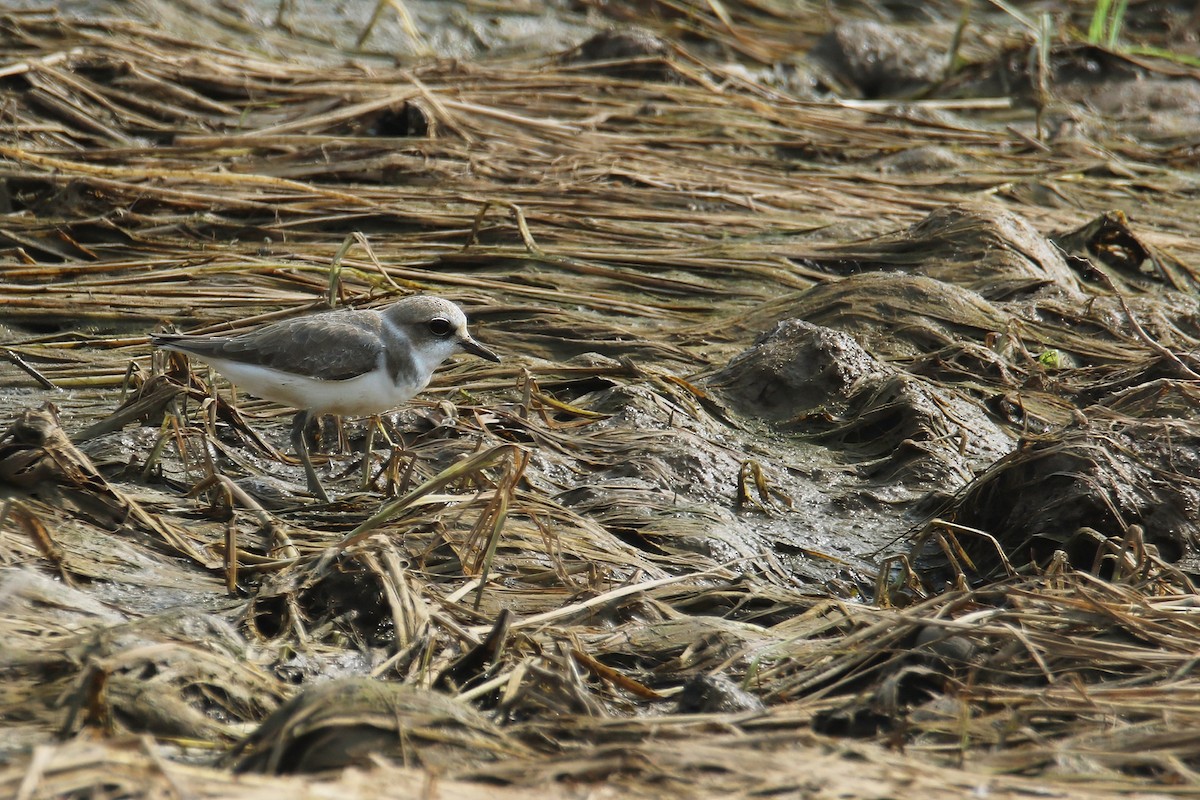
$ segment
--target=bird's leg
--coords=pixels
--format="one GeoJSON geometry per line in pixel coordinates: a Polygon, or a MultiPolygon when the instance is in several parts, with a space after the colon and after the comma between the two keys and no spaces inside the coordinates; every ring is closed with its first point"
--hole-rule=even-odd
{"type": "Polygon", "coordinates": [[[372,454],[376,430],[380,423],[379,415],[372,415],[368,418],[363,457],[362,480],[362,488],[364,491],[369,490],[370,484],[372,465],[372,454]]]}
{"type": "Polygon", "coordinates": [[[292,429],[292,444],[304,467],[309,492],[313,494],[320,502],[327,503],[331,501],[321,484],[311,462],[306,441],[306,432],[311,415],[309,411],[300,411],[295,416],[292,429]]]}
{"type": "Polygon", "coordinates": [[[334,415],[335,424],[337,433],[337,451],[339,454],[348,452],[349,444],[344,423],[344,417],[340,415],[334,415]]]}
{"type": "Polygon", "coordinates": [[[383,424],[382,416],[372,415],[368,419],[363,459],[362,489],[369,490],[371,482],[370,478],[372,465],[372,456],[376,434],[381,434],[388,448],[393,451],[396,446],[383,424]]]}

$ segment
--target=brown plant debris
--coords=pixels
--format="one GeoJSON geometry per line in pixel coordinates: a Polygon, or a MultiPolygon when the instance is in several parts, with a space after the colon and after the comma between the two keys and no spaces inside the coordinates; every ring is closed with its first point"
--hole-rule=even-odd
{"type": "Polygon", "coordinates": [[[954,3],[845,5],[831,23],[826,5],[750,0],[465,5],[433,26],[426,3],[335,4],[349,38],[306,17],[299,5],[140,0],[97,18],[13,8],[0,15],[0,705],[0,795],[16,797],[581,797],[1118,797],[1200,794],[1197,628],[1200,325],[1194,13],[1173,4],[1130,3],[1129,23],[1109,48],[1084,43],[1090,7],[1051,3],[1052,31],[1019,9],[954,3]],[[452,298],[503,363],[450,362],[419,398],[381,421],[324,419],[309,450],[331,502],[310,502],[280,408],[148,348],[153,331],[230,334],[330,307],[375,308],[422,291],[452,298]]]}

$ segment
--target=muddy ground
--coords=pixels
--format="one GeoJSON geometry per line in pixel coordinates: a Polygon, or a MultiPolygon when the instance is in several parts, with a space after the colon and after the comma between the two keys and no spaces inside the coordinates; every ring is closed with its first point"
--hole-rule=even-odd
{"type": "Polygon", "coordinates": [[[148,0],[47,10],[26,3],[0,16],[0,423],[0,785],[14,796],[430,796],[866,796],[1048,793],[1064,797],[1200,794],[1194,587],[1200,514],[1198,156],[1200,25],[1190,4],[1131,2],[1120,27],[1081,4],[990,5],[729,3],[219,4],[148,0]],[[365,421],[328,419],[311,435],[331,503],[311,498],[289,442],[290,410],[244,395],[199,364],[150,352],[151,331],[232,332],[332,306],[376,307],[418,291],[459,301],[502,364],[457,358],[416,402],[389,415],[364,464],[365,421]]]}

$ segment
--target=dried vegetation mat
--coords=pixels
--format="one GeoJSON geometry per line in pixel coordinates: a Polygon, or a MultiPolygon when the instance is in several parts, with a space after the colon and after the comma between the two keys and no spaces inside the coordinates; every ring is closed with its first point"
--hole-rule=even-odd
{"type": "MultiPolygon", "coordinates": [[[[0,433],[0,796],[444,796],[671,796],[929,797],[1200,793],[1197,567],[1199,322],[1194,139],[1144,126],[1134,136],[1063,91],[1057,107],[1022,93],[981,103],[970,92],[1029,83],[1028,40],[984,36],[965,45],[974,66],[910,105],[816,101],[817,86],[854,86],[854,69],[835,58],[846,28],[822,40],[824,79],[797,70],[793,86],[699,57],[670,38],[726,46],[742,58],[773,65],[826,26],[819,14],[797,21],[764,3],[665,4],[656,35],[544,57],[409,67],[315,65],[217,42],[204,46],[136,21],[82,22],[39,11],[0,15],[0,303],[0,388],[8,413],[0,433]],[[364,456],[362,423],[323,426],[318,461],[335,501],[308,499],[277,407],[237,395],[206,370],[150,355],[146,335],[159,326],[222,333],[333,305],[376,306],[420,290],[460,301],[503,364],[460,363],[440,372],[425,398],[387,418],[388,439],[364,456]],[[1057,113],[1063,126],[1055,139],[1034,125],[1057,113]]],[[[1194,87],[1196,70],[1059,43],[1051,51],[1063,82],[1099,63],[1108,77],[1194,87]]]]}

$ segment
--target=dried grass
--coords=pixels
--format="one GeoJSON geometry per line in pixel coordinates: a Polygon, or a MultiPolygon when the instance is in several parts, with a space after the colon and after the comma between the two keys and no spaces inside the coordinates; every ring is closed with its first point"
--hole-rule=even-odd
{"type": "MultiPolygon", "coordinates": [[[[568,780],[648,795],[887,794],[896,789],[954,798],[982,786],[999,798],[1049,786],[1065,797],[1162,790],[1194,795],[1200,746],[1191,730],[1196,627],[1190,594],[1196,327],[1196,206],[1186,181],[1167,170],[1178,151],[1117,136],[1080,152],[1032,147],[978,103],[950,120],[931,115],[955,104],[816,103],[669,48],[669,82],[616,79],[564,61],[431,62],[417,67],[318,66],[218,44],[198,46],[146,25],[21,12],[2,17],[4,111],[0,169],[8,210],[0,221],[5,332],[0,379],[26,407],[57,393],[63,413],[30,412],[0,437],[0,646],[7,674],[0,709],[15,737],[0,789],[20,798],[187,791],[198,796],[279,796],[300,784],[180,764],[163,756],[212,759],[297,685],[343,670],[441,691],[486,710],[520,746],[497,763],[449,765],[438,777],[386,764],[303,787],[308,794],[507,796],[507,782],[554,796],[568,780]],[[330,506],[304,505],[290,490],[276,406],[231,398],[220,381],[151,359],[146,333],[167,323],[198,332],[234,331],[334,303],[373,307],[412,290],[444,293],[463,303],[504,364],[461,363],[439,373],[429,397],[393,419],[398,445],[367,465],[373,492],[342,491],[330,506]],[[796,317],[849,333],[871,358],[844,407],[800,408],[782,424],[749,418],[713,376],[776,320],[796,317]],[[1107,483],[1073,461],[1070,497],[1083,509],[1042,560],[968,515],[997,474],[1023,476],[1037,458],[1103,446],[1120,480],[1107,483]],[[852,519],[890,501],[921,511],[908,486],[939,492],[921,530],[933,551],[894,544],[876,575],[852,531],[890,519],[876,546],[910,527],[890,511],[852,519]],[[683,685],[723,674],[768,703],[768,711],[675,714],[683,685]],[[888,156],[937,146],[967,159],[963,174],[896,175],[882,166],[888,156]],[[1097,562],[1064,564],[1062,544],[1086,527],[1097,562]],[[1181,509],[1175,527],[1146,507],[1169,494],[1181,509]],[[822,481],[851,512],[828,524],[836,504],[815,498],[822,481]],[[1117,202],[1137,203],[1137,220],[1106,215],[1117,202]]],[[[773,64],[806,28],[773,3],[667,3],[665,27],[773,64]]],[[[328,454],[339,487],[361,475],[361,454],[328,454]]],[[[228,23],[218,12],[178,2],[204,26],[228,23]]]]}

